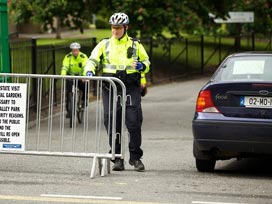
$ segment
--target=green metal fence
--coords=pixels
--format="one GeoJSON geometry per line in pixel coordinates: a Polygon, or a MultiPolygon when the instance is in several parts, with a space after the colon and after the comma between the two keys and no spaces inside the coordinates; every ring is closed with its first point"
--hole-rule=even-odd
{"type": "MultiPolygon", "coordinates": [[[[204,72],[213,71],[218,64],[229,54],[234,52],[243,51],[261,50],[263,51],[271,50],[271,34],[265,38],[256,38],[252,33],[241,37],[240,47],[235,47],[235,41],[234,37],[206,36],[191,36],[186,38],[156,39],[149,38],[140,40],[146,49],[150,57],[151,65],[151,71],[147,79],[153,83],[159,83],[166,80],[174,80],[193,73],[203,74],[204,72]]],[[[59,74],[61,68],[63,57],[70,51],[68,45],[70,44],[38,46],[35,39],[30,39],[30,40],[10,42],[11,66],[11,73],[18,73],[45,74],[59,74]]],[[[96,43],[95,37],[90,39],[81,39],[77,40],[82,46],[82,51],[89,56],[96,43]]]]}

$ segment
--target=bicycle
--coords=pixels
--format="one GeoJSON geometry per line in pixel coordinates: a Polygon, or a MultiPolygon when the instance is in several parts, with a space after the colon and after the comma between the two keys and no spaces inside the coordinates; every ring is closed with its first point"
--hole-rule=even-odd
{"type": "Polygon", "coordinates": [[[80,123],[80,125],[83,121],[84,113],[84,105],[86,105],[82,103],[82,96],[83,94],[81,90],[79,89],[77,84],[74,83],[77,81],[73,80],[72,91],[67,94],[69,94],[67,104],[68,102],[68,112],[70,129],[71,127],[72,129],[75,118],[77,118],[78,123],[80,123]]]}

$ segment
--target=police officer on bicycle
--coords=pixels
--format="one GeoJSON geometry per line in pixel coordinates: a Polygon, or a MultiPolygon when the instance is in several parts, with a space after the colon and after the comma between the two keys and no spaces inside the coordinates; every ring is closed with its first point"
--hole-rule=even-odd
{"type": "MultiPolygon", "coordinates": [[[[91,76],[96,73],[96,69],[101,63],[102,67],[102,76],[117,77],[123,81],[126,87],[126,94],[129,95],[126,106],[126,117],[125,121],[129,134],[129,151],[130,153],[129,164],[133,166],[136,171],[144,171],[145,167],[141,160],[143,155],[143,150],[141,149],[142,137],[141,129],[143,117],[142,118],[141,97],[141,84],[140,86],[141,73],[147,73],[150,68],[150,63],[149,58],[142,44],[137,39],[129,37],[127,33],[129,21],[129,17],[124,13],[115,13],[110,17],[109,22],[111,26],[112,35],[111,38],[102,40],[93,50],[85,68],[85,72],[87,76],[91,76]]],[[[112,147],[111,127],[108,127],[108,123],[111,121],[111,114],[109,110],[109,87],[104,85],[103,90],[104,120],[104,124],[110,137],[109,140],[110,146],[112,147]]],[[[124,160],[117,157],[114,161],[113,170],[118,171],[124,170],[124,160]]],[[[121,106],[119,103],[117,109],[116,128],[116,132],[121,133],[121,106]]],[[[120,137],[117,137],[115,143],[115,153],[120,154],[121,150],[120,137]]]]}
{"type": "MultiPolygon", "coordinates": [[[[70,44],[70,46],[71,52],[65,55],[62,65],[61,74],[62,75],[82,76],[84,73],[84,68],[86,64],[88,59],[87,55],[81,52],[80,51],[81,46],[78,42],[74,42],[70,44]]],[[[66,117],[69,117],[68,111],[69,107],[68,108],[69,93],[71,93],[72,92],[73,80],[67,80],[66,83],[66,109],[67,113],[66,117]]],[[[86,95],[85,90],[85,84],[82,80],[78,80],[78,87],[82,92],[82,100],[83,104],[81,105],[84,105],[85,95],[86,95]]]]}

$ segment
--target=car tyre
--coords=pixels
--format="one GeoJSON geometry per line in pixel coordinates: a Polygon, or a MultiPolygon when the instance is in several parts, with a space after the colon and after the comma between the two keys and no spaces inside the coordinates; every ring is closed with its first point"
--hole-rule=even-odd
{"type": "Polygon", "coordinates": [[[216,160],[212,159],[196,159],[196,167],[199,172],[210,172],[214,171],[215,165],[216,164],[216,160]]]}

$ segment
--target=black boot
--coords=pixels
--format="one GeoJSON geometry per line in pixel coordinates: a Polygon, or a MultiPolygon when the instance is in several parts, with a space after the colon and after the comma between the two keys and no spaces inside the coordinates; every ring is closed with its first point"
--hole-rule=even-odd
{"type": "Polygon", "coordinates": [[[134,170],[137,171],[139,171],[140,172],[145,170],[145,167],[141,160],[135,160],[131,161],[130,159],[129,164],[133,166],[134,166],[134,170]]]}
{"type": "Polygon", "coordinates": [[[125,169],[124,166],[124,160],[119,158],[117,158],[117,160],[116,158],[114,162],[113,160],[114,164],[112,170],[115,171],[123,171],[125,169]]]}

